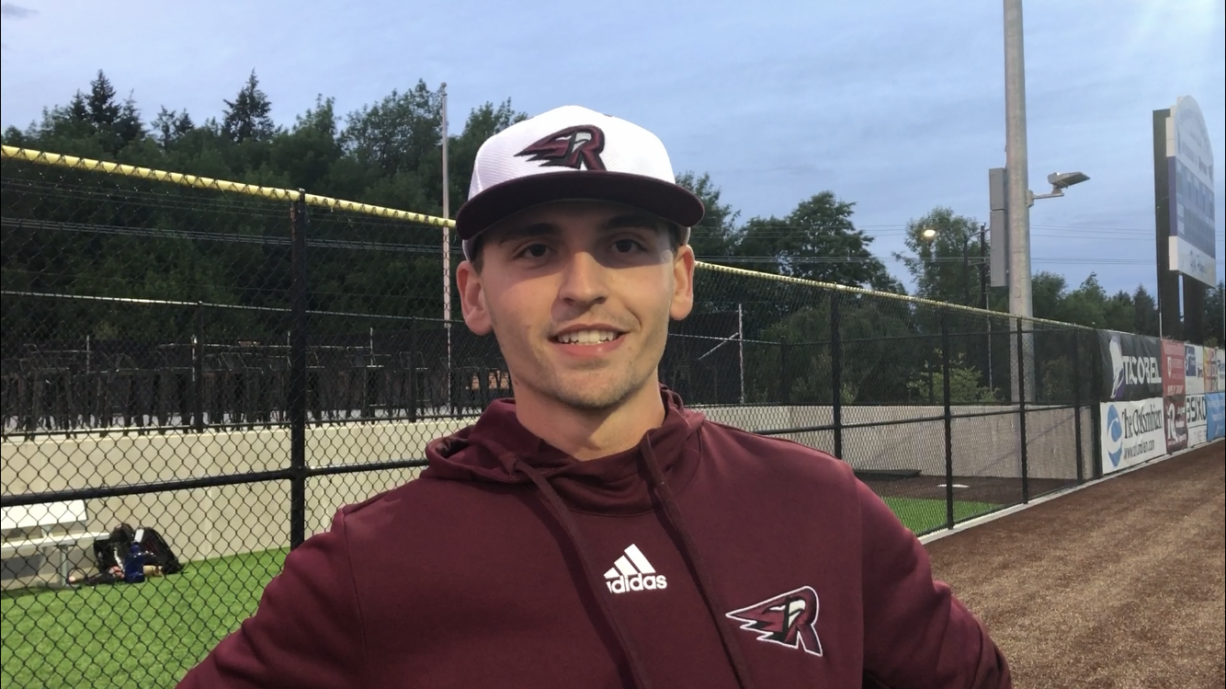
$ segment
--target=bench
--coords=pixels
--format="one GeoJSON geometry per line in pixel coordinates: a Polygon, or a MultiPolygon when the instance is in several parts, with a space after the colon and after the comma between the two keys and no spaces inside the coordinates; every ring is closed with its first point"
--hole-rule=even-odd
{"type": "Polygon", "coordinates": [[[0,519],[0,530],[4,531],[3,541],[0,545],[0,560],[19,556],[26,557],[54,548],[58,555],[56,565],[60,586],[67,586],[70,572],[69,551],[78,547],[83,547],[95,540],[109,536],[108,532],[85,532],[84,528],[89,521],[84,500],[74,500],[23,506],[4,507],[0,519]]]}

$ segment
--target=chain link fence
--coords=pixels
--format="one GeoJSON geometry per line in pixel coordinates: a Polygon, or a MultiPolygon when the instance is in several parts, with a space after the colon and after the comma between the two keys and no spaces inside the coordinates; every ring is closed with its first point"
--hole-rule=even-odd
{"type": "MultiPolygon", "coordinates": [[[[493,338],[479,338],[445,316],[441,219],[305,194],[7,148],[2,163],[0,338],[3,475],[2,684],[15,687],[110,687],[117,676],[141,686],[170,686],[255,609],[262,587],[278,572],[287,551],[326,527],[336,509],[414,479],[423,467],[426,442],[470,424],[491,400],[513,394],[510,377],[493,338]],[[178,557],[183,571],[155,570],[140,585],[73,586],[76,577],[99,574],[120,524],[156,529],[178,557]]],[[[697,272],[695,314],[673,327],[660,369],[661,379],[712,420],[826,450],[847,461],[917,534],[935,531],[1092,478],[1097,470],[1097,345],[1089,329],[701,264],[697,272]]]]}

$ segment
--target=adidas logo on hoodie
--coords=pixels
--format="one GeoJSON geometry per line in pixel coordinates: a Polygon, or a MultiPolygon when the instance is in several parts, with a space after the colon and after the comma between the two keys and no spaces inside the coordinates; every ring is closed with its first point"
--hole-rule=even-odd
{"type": "Polygon", "coordinates": [[[631,544],[616,561],[613,567],[605,573],[606,584],[612,593],[619,594],[632,591],[661,590],[667,587],[666,577],[662,575],[656,575],[656,571],[636,545],[631,544]]]}

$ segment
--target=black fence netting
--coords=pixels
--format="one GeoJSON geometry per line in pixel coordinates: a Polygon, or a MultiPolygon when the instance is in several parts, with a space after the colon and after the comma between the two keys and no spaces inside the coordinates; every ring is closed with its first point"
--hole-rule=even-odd
{"type": "MultiPolygon", "coordinates": [[[[140,686],[170,686],[250,613],[289,550],[328,525],[335,510],[413,479],[423,468],[426,442],[470,424],[493,399],[513,394],[510,376],[493,337],[476,337],[447,313],[456,296],[444,276],[460,257],[442,252],[442,220],[272,189],[5,149],[0,210],[0,356],[2,360],[3,546],[0,684],[17,687],[109,687],[122,680],[140,686]],[[131,537],[146,538],[156,530],[183,566],[128,558],[131,537]]],[[[816,447],[846,460],[915,533],[928,533],[1094,477],[1097,349],[1092,330],[702,264],[697,271],[695,313],[672,326],[660,378],[713,420],[816,447]]]]}

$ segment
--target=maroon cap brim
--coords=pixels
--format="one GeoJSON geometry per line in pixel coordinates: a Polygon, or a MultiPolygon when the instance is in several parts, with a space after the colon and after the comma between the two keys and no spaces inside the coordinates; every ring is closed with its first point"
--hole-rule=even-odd
{"type": "Polygon", "coordinates": [[[470,240],[504,218],[538,204],[565,199],[591,199],[626,204],[649,212],[689,229],[702,220],[705,211],[701,199],[681,186],[641,175],[603,171],[582,171],[539,174],[517,178],[485,189],[461,207],[456,215],[456,230],[461,240],[470,240]]]}

